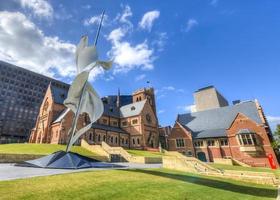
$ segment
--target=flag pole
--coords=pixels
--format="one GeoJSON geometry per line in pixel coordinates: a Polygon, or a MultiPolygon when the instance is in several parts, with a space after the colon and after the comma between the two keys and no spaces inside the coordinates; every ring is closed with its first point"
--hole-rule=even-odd
{"type": "MultiPolygon", "coordinates": [[[[84,95],[84,93],[86,89],[87,82],[87,80],[83,86],[82,92],[80,97],[79,100],[78,106],[74,117],[72,122],[72,126],[69,132],[70,133],[70,137],[67,144],[66,151],[67,152],[69,152],[71,148],[72,145],[70,145],[72,139],[76,130],[79,117],[81,105],[82,103],[82,99],[84,95]]],[[[105,10],[103,10],[101,17],[101,18],[97,32],[94,43],[94,46],[98,45],[97,44],[98,39],[102,24],[105,12],[105,10]]],[[[87,78],[88,80],[88,77],[87,78]]]]}

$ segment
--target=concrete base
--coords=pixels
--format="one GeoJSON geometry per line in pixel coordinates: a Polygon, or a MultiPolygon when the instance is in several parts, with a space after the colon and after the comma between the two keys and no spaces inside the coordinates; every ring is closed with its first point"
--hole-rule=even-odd
{"type": "Polygon", "coordinates": [[[21,167],[17,166],[13,163],[8,163],[10,164],[5,163],[7,164],[0,164],[0,181],[6,180],[10,180],[26,178],[45,176],[61,174],[72,173],[84,171],[95,171],[102,170],[123,169],[135,169],[156,168],[160,168],[163,166],[160,164],[145,164],[125,163],[111,163],[120,167],[111,168],[105,167],[107,168],[94,168],[74,169],[76,170],[68,169],[51,169],[41,168],[21,167]]]}

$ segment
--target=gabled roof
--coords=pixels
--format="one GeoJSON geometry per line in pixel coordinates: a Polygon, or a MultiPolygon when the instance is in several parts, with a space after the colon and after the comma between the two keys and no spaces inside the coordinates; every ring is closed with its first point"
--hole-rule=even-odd
{"type": "Polygon", "coordinates": [[[226,129],[212,129],[210,130],[204,130],[197,132],[193,132],[192,134],[193,138],[198,139],[207,138],[211,138],[226,137],[226,129]]]}
{"type": "Polygon", "coordinates": [[[59,104],[63,104],[64,101],[67,97],[68,92],[69,88],[70,87],[67,87],[63,88],[56,85],[55,83],[51,82],[50,85],[50,87],[53,99],[55,103],[59,104]]]}
{"type": "Polygon", "coordinates": [[[226,129],[228,129],[234,120],[238,113],[241,113],[248,117],[254,121],[258,124],[263,123],[259,115],[255,102],[251,101],[247,101],[239,104],[208,110],[178,115],[178,122],[188,128],[193,134],[193,138],[210,137],[219,137],[226,136],[226,129]]]}
{"type": "Polygon", "coordinates": [[[146,100],[142,100],[144,101],[141,101],[129,104],[121,107],[120,110],[120,117],[126,118],[127,117],[138,115],[140,114],[143,109],[146,102],[146,100]]]}
{"type": "Polygon", "coordinates": [[[59,116],[51,123],[56,123],[61,121],[66,115],[70,110],[71,109],[67,108],[65,109],[61,112],[57,115],[59,116]]]}
{"type": "Polygon", "coordinates": [[[128,134],[127,132],[122,129],[118,127],[110,126],[101,124],[93,123],[92,126],[92,128],[97,129],[105,130],[108,131],[117,132],[121,133],[128,134]]]}

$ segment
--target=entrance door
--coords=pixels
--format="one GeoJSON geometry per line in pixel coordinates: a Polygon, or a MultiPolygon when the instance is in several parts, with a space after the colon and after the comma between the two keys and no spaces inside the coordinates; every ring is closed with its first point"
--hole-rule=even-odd
{"type": "Polygon", "coordinates": [[[206,156],[204,152],[198,152],[197,155],[198,159],[204,162],[207,162],[206,156]]]}

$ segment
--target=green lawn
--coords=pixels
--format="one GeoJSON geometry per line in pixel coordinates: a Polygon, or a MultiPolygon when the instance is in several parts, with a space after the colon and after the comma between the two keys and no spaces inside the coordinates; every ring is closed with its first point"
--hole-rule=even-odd
{"type": "Polygon", "coordinates": [[[278,176],[280,177],[280,171],[279,169],[275,170],[273,170],[269,168],[253,167],[247,167],[239,166],[233,165],[235,166],[222,164],[210,163],[210,165],[218,169],[227,170],[232,170],[243,171],[247,171],[264,172],[269,172],[273,173],[278,176]]]}
{"type": "Polygon", "coordinates": [[[70,199],[82,199],[119,200],[139,200],[214,200],[250,200],[262,200],[275,199],[277,195],[277,188],[253,184],[248,184],[235,181],[195,175],[187,173],[162,169],[149,169],[145,170],[113,170],[99,171],[83,172],[68,174],[24,179],[9,181],[0,181],[0,196],[1,200],[25,199],[27,200],[70,199]]]}
{"type": "Polygon", "coordinates": [[[136,156],[140,156],[153,157],[160,157],[164,154],[159,152],[146,151],[142,150],[138,150],[126,149],[126,151],[132,155],[136,156]]]}
{"type": "MultiPolygon", "coordinates": [[[[25,143],[27,144],[1,144],[0,147],[0,153],[13,154],[32,154],[45,155],[50,154],[57,151],[66,149],[66,146],[64,145],[48,144],[31,144],[25,143]]],[[[97,155],[79,146],[75,146],[73,147],[72,147],[71,151],[74,152],[87,156],[90,156],[97,155]]]]}

